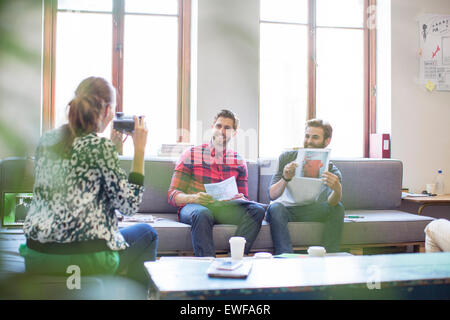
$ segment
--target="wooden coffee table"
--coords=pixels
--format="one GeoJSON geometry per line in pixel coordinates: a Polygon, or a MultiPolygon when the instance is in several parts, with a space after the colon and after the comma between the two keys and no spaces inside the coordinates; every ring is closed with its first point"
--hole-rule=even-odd
{"type": "Polygon", "coordinates": [[[402,199],[411,202],[420,204],[418,211],[419,216],[421,214],[423,209],[428,206],[450,206],[450,194],[447,194],[443,195],[432,196],[418,197],[406,197],[402,199]]]}

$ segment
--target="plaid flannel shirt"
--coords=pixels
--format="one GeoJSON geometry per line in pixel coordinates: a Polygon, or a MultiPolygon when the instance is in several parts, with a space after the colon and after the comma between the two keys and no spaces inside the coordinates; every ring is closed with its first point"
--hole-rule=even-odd
{"type": "MultiPolygon", "coordinates": [[[[247,188],[248,175],[247,166],[245,160],[234,151],[226,149],[220,156],[216,157],[216,151],[211,142],[193,147],[183,152],[175,167],[168,193],[169,204],[176,207],[175,198],[178,193],[193,194],[200,192],[205,192],[204,184],[221,182],[235,175],[239,193],[241,193],[248,199],[248,186],[247,188]]],[[[180,211],[183,206],[179,206],[178,215],[180,211]]]]}

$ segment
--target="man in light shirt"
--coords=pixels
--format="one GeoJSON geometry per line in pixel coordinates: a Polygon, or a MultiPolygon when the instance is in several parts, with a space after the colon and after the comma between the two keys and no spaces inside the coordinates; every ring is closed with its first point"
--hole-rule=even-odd
{"type": "MultiPolygon", "coordinates": [[[[298,165],[297,160],[298,151],[286,151],[279,158],[278,172],[273,176],[269,189],[269,196],[272,202],[267,211],[266,218],[270,225],[275,254],[289,253],[294,251],[293,250],[288,228],[288,222],[294,221],[309,222],[320,222],[324,223],[322,243],[328,253],[339,252],[344,219],[344,208],[341,202],[342,194],[342,175],[338,168],[330,162],[329,167],[322,175],[323,184],[317,197],[314,203],[305,205],[298,204],[286,197],[287,186],[294,177],[298,165]]],[[[308,120],[306,124],[304,143],[304,148],[311,148],[322,149],[327,147],[331,141],[332,135],[332,129],[331,125],[319,119],[308,120]]]]}

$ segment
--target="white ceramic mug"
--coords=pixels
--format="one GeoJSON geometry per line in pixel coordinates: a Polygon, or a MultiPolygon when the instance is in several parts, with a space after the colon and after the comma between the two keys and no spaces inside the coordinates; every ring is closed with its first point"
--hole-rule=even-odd
{"type": "Polygon", "coordinates": [[[427,193],[432,194],[434,194],[436,190],[435,191],[436,187],[436,184],[434,183],[429,183],[431,184],[426,184],[426,189],[427,193]]]}
{"type": "Polygon", "coordinates": [[[231,237],[229,240],[231,254],[231,258],[234,260],[239,260],[243,259],[244,251],[246,240],[244,237],[231,237]]]}
{"type": "Polygon", "coordinates": [[[255,252],[254,258],[257,259],[271,259],[273,257],[271,253],[267,252],[257,252],[256,254],[255,252]]]}
{"type": "Polygon", "coordinates": [[[325,248],[320,246],[312,246],[308,248],[308,252],[309,256],[316,257],[321,257],[325,256],[326,252],[325,248]]]}

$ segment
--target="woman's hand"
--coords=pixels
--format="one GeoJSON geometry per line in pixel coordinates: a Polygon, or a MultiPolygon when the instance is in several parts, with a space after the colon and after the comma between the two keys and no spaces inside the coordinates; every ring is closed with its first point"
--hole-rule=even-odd
{"type": "Polygon", "coordinates": [[[139,117],[134,116],[134,131],[132,135],[134,146],[134,157],[133,161],[132,172],[140,173],[144,175],[144,157],[148,131],[143,117],[139,117]]]}
{"type": "Polygon", "coordinates": [[[134,116],[134,125],[135,123],[134,131],[132,135],[133,143],[134,143],[135,155],[138,154],[142,154],[142,156],[145,152],[145,147],[147,142],[147,138],[148,132],[143,116],[138,117],[134,116]]]}

